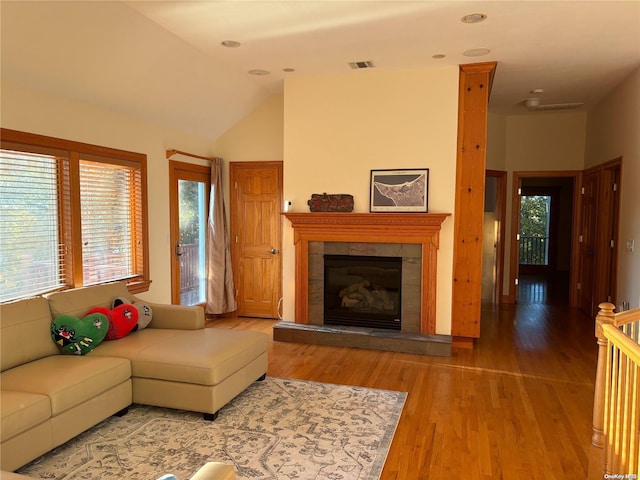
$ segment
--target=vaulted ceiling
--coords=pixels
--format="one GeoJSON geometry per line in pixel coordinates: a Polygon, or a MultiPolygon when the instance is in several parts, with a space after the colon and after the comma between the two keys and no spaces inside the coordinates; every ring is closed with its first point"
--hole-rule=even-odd
{"type": "Polygon", "coordinates": [[[497,60],[498,64],[489,110],[499,114],[528,114],[523,101],[535,97],[540,104],[584,103],[584,110],[595,105],[640,64],[640,1],[465,1],[377,0],[201,1],[1,1],[1,44],[2,80],[15,82],[146,119],[214,139],[272,94],[283,91],[284,78],[334,74],[367,75],[370,69],[353,70],[348,62],[372,61],[375,70],[429,68],[497,60]],[[478,23],[463,23],[460,18],[469,14],[485,14],[487,19],[478,23]],[[231,49],[220,45],[225,39],[241,43],[231,49]],[[249,75],[255,69],[271,72],[267,75],[249,75]],[[529,93],[535,89],[543,89],[544,93],[529,93]]]}

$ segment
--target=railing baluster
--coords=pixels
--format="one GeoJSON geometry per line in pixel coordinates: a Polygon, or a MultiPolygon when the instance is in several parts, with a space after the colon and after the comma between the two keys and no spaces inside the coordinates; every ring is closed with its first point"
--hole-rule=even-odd
{"type": "Polygon", "coordinates": [[[592,446],[590,451],[589,480],[601,480],[604,474],[613,474],[617,475],[636,474],[640,469],[640,347],[637,334],[640,330],[640,308],[614,314],[615,306],[609,303],[602,303],[596,319],[596,336],[598,340],[598,362],[595,387],[592,446]]]}
{"type": "Polygon", "coordinates": [[[638,404],[640,400],[638,390],[638,372],[640,361],[640,346],[625,332],[632,332],[638,327],[624,328],[616,328],[614,321],[614,325],[606,324],[602,326],[602,331],[608,342],[608,349],[605,382],[604,433],[606,440],[605,453],[605,473],[612,474],[621,474],[636,473],[639,461],[638,456],[639,431],[638,404]]]}

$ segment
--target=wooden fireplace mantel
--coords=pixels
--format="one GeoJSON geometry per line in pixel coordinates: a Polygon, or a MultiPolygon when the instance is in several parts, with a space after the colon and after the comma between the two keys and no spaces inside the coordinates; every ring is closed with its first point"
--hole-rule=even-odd
{"type": "Polygon", "coordinates": [[[291,222],[294,232],[295,256],[295,282],[296,286],[295,301],[295,323],[308,324],[309,284],[309,242],[413,243],[422,245],[421,310],[421,333],[426,336],[435,334],[435,325],[437,265],[437,251],[439,244],[439,234],[442,222],[451,214],[447,213],[381,213],[292,212],[282,214],[291,222]]]}

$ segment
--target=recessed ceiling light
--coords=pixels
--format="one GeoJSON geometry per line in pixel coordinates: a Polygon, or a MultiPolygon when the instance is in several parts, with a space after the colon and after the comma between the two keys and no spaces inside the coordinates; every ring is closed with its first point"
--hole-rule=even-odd
{"type": "Polygon", "coordinates": [[[349,66],[353,69],[358,69],[375,68],[373,61],[369,60],[368,61],[364,61],[348,62],[349,66]]]}
{"type": "Polygon", "coordinates": [[[247,72],[251,75],[260,76],[270,75],[268,74],[272,73],[266,70],[258,69],[253,69],[247,72]]]}
{"type": "Polygon", "coordinates": [[[226,41],[222,41],[221,44],[224,47],[231,48],[235,48],[240,46],[241,45],[240,42],[232,40],[224,40],[226,41]]]}
{"type": "Polygon", "coordinates": [[[476,57],[485,55],[490,54],[491,50],[487,48],[474,48],[476,49],[471,49],[464,52],[463,53],[464,56],[471,57],[476,57]]]}
{"type": "Polygon", "coordinates": [[[544,90],[540,88],[537,88],[530,91],[531,94],[541,94],[545,91],[544,90]]]}
{"type": "Polygon", "coordinates": [[[294,68],[286,67],[288,68],[283,68],[283,71],[288,73],[293,72],[295,72],[295,69],[294,68]]]}
{"type": "Polygon", "coordinates": [[[473,14],[466,15],[461,18],[462,23],[478,23],[483,21],[487,19],[487,15],[480,13],[475,13],[473,14]]]}
{"type": "Polygon", "coordinates": [[[436,54],[431,56],[433,57],[431,58],[436,59],[442,59],[446,57],[446,55],[442,54],[436,54]]]}

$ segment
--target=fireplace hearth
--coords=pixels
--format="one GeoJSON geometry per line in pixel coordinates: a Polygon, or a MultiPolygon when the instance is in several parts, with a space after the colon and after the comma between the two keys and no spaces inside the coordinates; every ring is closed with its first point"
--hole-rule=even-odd
{"type": "MultiPolygon", "coordinates": [[[[436,306],[437,254],[441,224],[449,214],[393,213],[288,212],[284,214],[291,222],[295,247],[295,317],[278,323],[274,328],[274,340],[281,341],[345,346],[431,355],[451,355],[451,336],[436,334],[436,306]],[[324,321],[324,255],[400,257],[402,262],[400,302],[400,330],[342,325],[326,325],[324,321]]],[[[369,288],[378,282],[364,279],[354,283],[369,282],[353,288],[369,288]]],[[[349,289],[350,284],[341,287],[349,289]]]]}
{"type": "Polygon", "coordinates": [[[324,255],[324,325],[334,325],[379,328],[384,329],[401,330],[402,257],[365,256],[361,255],[324,255]]]}

